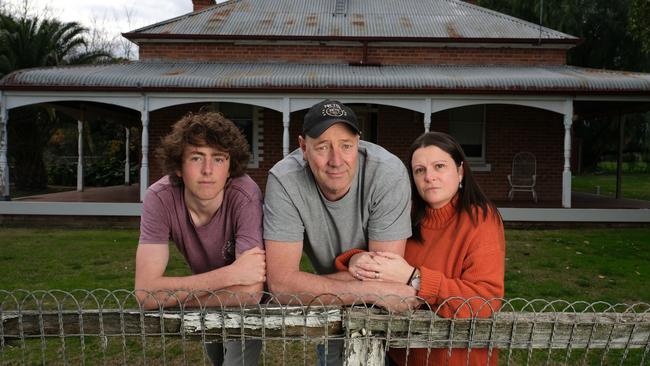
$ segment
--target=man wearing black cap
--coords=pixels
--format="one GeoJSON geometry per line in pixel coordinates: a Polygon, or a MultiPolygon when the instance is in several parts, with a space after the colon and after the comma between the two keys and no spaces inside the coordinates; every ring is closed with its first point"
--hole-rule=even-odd
{"type": "MultiPolygon", "coordinates": [[[[354,248],[375,251],[393,252],[403,256],[406,239],[411,236],[410,213],[410,185],[406,168],[398,158],[378,145],[361,140],[356,114],[348,107],[337,101],[327,100],[313,105],[305,116],[302,134],[299,138],[300,148],[292,152],[270,170],[266,187],[264,214],[264,235],[267,258],[267,277],[270,290],[282,300],[295,302],[297,298],[307,304],[318,295],[319,302],[346,303],[375,302],[382,306],[396,308],[404,297],[415,296],[415,290],[409,288],[407,293],[404,286],[380,281],[358,281],[346,271],[336,272],[334,261],[337,255],[354,248]],[[301,272],[299,267],[303,246],[318,274],[301,272]]],[[[340,364],[340,345],[329,343],[327,364],[340,364]]]]}

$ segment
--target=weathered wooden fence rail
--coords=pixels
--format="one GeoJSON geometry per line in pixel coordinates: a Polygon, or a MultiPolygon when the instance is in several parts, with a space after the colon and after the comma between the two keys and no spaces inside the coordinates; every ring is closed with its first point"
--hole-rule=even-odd
{"type": "Polygon", "coordinates": [[[488,319],[457,319],[441,318],[426,311],[417,311],[408,315],[389,315],[384,311],[354,308],[344,309],[315,309],[304,313],[300,309],[268,308],[261,312],[256,308],[239,309],[206,309],[202,312],[167,312],[106,309],[101,311],[91,310],[80,312],[65,311],[59,312],[48,311],[2,312],[2,339],[6,342],[43,336],[49,337],[147,335],[183,336],[189,338],[213,337],[238,339],[243,335],[247,337],[315,337],[346,337],[350,334],[361,334],[388,341],[390,347],[433,348],[468,348],[490,348],[539,349],[590,348],[629,349],[650,347],[650,314],[574,313],[545,313],[501,312],[488,319]]]}
{"type": "MultiPolygon", "coordinates": [[[[436,316],[436,309],[393,313],[368,305],[345,307],[331,304],[307,305],[279,305],[275,302],[238,308],[163,309],[148,312],[133,305],[133,297],[127,296],[123,302],[112,296],[108,301],[70,301],[74,296],[66,296],[64,302],[55,296],[19,296],[5,292],[0,294],[0,364],[77,364],[79,360],[93,360],[91,339],[98,339],[99,363],[114,364],[147,363],[147,352],[162,352],[175,339],[198,345],[194,350],[201,350],[203,342],[212,340],[257,339],[264,341],[264,352],[281,353],[280,361],[266,361],[262,363],[312,364],[302,352],[311,352],[313,344],[340,339],[346,344],[347,365],[382,364],[386,348],[480,348],[501,349],[502,360],[510,365],[515,350],[524,350],[524,354],[514,364],[537,362],[533,352],[544,351],[541,364],[572,363],[571,352],[582,351],[581,358],[583,364],[645,364],[650,351],[650,304],[618,305],[514,300],[504,300],[499,312],[483,318],[448,318],[436,316]],[[117,340],[122,352],[110,351],[109,340],[117,340]],[[132,352],[129,344],[132,338],[142,345],[132,352]],[[141,355],[141,359],[134,362],[129,352],[141,355]],[[158,350],[145,349],[151,344],[159,344],[158,350]],[[551,358],[551,352],[560,353],[558,361],[551,358]],[[592,360],[587,354],[598,350],[598,354],[592,360]],[[297,342],[303,346],[287,347],[291,342],[297,342]]],[[[170,351],[162,357],[163,364],[194,364],[185,358],[186,350],[181,350],[181,361],[170,361],[170,351]]]]}

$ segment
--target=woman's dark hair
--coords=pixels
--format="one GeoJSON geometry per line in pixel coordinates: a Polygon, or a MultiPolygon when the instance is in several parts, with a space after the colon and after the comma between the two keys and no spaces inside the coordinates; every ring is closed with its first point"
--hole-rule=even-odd
{"type": "Polygon", "coordinates": [[[182,169],[183,153],[187,145],[200,146],[208,146],[228,153],[230,163],[229,172],[231,177],[237,177],[243,175],[250,156],[249,145],[239,129],[219,112],[200,112],[195,114],[190,112],[173,125],[171,132],[162,139],[161,147],[157,151],[164,161],[164,168],[173,185],[182,185],[182,178],[177,176],[176,172],[182,169]]]}
{"type": "Polygon", "coordinates": [[[453,137],[445,133],[439,132],[428,132],[418,137],[410,146],[407,166],[411,183],[412,193],[412,211],[411,215],[413,238],[420,242],[422,241],[420,230],[420,226],[422,221],[425,216],[427,204],[419,194],[413,178],[413,169],[411,163],[414,154],[417,149],[430,146],[436,146],[450,155],[455,163],[456,167],[460,167],[462,162],[463,172],[462,187],[459,188],[457,193],[458,197],[456,208],[457,215],[461,215],[463,211],[469,215],[473,224],[477,225],[479,215],[481,210],[484,220],[489,212],[501,218],[496,206],[487,198],[475,180],[471,171],[470,166],[461,147],[453,137]]]}

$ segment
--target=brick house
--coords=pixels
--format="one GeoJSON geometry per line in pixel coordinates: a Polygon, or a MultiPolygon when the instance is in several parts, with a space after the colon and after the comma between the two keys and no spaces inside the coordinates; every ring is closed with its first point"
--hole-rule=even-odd
{"type": "MultiPolygon", "coordinates": [[[[268,169],[295,147],[306,108],[323,99],[335,98],[353,107],[362,120],[363,138],[380,144],[405,160],[409,143],[426,130],[446,131],[461,141],[483,190],[494,200],[504,200],[509,187],[507,181],[514,154],[526,150],[537,156],[537,194],[547,206],[571,207],[572,123],[580,115],[610,109],[633,109],[650,101],[650,75],[580,68],[566,65],[566,52],[581,41],[575,37],[458,0],[321,0],[315,1],[267,0],[230,0],[216,5],[211,0],[193,0],[194,12],[123,34],[139,46],[140,60],[133,63],[22,70],[9,75],[0,81],[1,124],[11,123],[8,110],[31,104],[44,103],[80,111],[82,102],[88,119],[90,107],[103,116],[117,113],[142,125],[141,197],[147,185],[164,174],[153,152],[174,121],[189,111],[207,108],[218,110],[236,122],[246,134],[253,151],[248,173],[264,188],[268,169]]],[[[6,132],[0,162],[6,173],[6,132]]],[[[530,196],[521,194],[514,198],[530,200],[530,196]]]]}

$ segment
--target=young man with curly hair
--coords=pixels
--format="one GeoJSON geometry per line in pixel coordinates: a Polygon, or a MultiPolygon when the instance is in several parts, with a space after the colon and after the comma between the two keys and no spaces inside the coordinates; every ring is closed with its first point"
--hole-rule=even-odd
{"type": "MultiPolygon", "coordinates": [[[[139,243],[136,256],[135,290],[137,298],[144,308],[155,309],[171,306],[239,306],[243,304],[258,304],[266,277],[266,266],[262,235],[262,194],[256,183],[244,173],[249,157],[249,146],[237,127],[220,113],[201,112],[186,115],[174,125],[171,133],[165,137],[158,152],[163,159],[167,174],[148,188],[144,199],[141,218],[139,243]],[[194,274],[186,276],[165,276],[169,257],[168,240],[173,241],[194,274]]],[[[215,364],[237,364],[256,365],[261,347],[260,341],[246,341],[244,353],[239,340],[226,342],[222,349],[219,343],[206,344],[207,353],[215,364]]]]}

